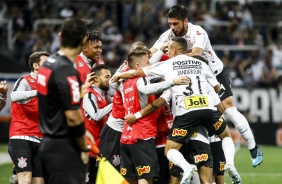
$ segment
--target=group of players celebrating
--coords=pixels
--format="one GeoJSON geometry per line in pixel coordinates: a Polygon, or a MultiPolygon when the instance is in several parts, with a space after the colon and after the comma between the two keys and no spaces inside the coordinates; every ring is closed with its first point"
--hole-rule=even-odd
{"type": "Polygon", "coordinates": [[[84,22],[76,18],[65,19],[59,34],[61,46],[58,52],[52,55],[46,52],[35,52],[29,57],[30,75],[23,76],[16,82],[11,94],[12,103],[11,107],[12,119],[10,130],[9,153],[14,163],[19,183],[75,183],[95,183],[98,169],[97,153],[89,151],[86,141],[86,136],[101,149],[99,155],[105,157],[124,177],[130,183],[157,183],[161,184],[172,183],[211,183],[224,184],[224,171],[228,173],[233,183],[242,184],[241,178],[234,165],[235,147],[230,135],[225,119],[231,120],[248,144],[252,160],[252,166],[256,167],[263,161],[262,152],[257,146],[249,125],[245,117],[238,111],[234,105],[230,83],[222,62],[213,50],[206,31],[202,27],[188,23],[187,10],[184,6],[177,5],[170,8],[166,15],[170,29],[163,33],[150,50],[141,42],[136,42],[132,45],[125,62],[121,65],[113,76],[101,57],[102,49],[102,39],[99,32],[87,30],[84,22]]]}

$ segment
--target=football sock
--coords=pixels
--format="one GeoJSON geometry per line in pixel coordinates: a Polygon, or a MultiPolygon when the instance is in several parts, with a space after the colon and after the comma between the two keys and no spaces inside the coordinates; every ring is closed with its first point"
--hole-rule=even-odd
{"type": "Polygon", "coordinates": [[[189,169],[190,164],[187,162],[183,156],[178,150],[174,149],[170,149],[167,153],[167,157],[169,161],[170,161],[176,165],[183,169],[184,172],[188,167],[189,169]]]}
{"type": "Polygon", "coordinates": [[[228,119],[231,120],[244,139],[247,143],[249,151],[250,150],[255,148],[256,144],[253,134],[251,130],[248,122],[246,118],[238,111],[236,107],[233,107],[226,109],[224,113],[225,113],[228,119]]]}
{"type": "Polygon", "coordinates": [[[249,150],[251,154],[252,159],[253,158],[256,158],[257,156],[257,150],[258,148],[256,144],[255,148],[254,148],[250,150],[249,150]]]}
{"type": "Polygon", "coordinates": [[[225,156],[226,162],[227,163],[232,164],[230,165],[234,165],[235,148],[235,146],[232,139],[229,137],[224,137],[226,138],[222,139],[222,148],[225,156]]]}

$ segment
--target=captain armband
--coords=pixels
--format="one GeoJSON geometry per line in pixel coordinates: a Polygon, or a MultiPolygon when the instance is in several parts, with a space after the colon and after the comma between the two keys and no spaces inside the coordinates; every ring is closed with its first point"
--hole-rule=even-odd
{"type": "Polygon", "coordinates": [[[72,138],[75,138],[80,137],[84,135],[86,131],[84,124],[84,122],[80,123],[79,125],[71,126],[68,127],[69,136],[72,138]]]}
{"type": "Polygon", "coordinates": [[[134,115],[136,119],[140,119],[142,117],[142,113],[141,115],[140,111],[139,111],[134,114],[134,115]]]}

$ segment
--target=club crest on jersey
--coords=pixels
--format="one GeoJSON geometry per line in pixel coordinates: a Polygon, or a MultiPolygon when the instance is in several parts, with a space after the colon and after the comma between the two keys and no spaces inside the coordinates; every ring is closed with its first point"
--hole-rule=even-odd
{"type": "Polygon", "coordinates": [[[127,171],[126,168],[121,168],[120,171],[121,175],[126,175],[127,171]]]}
{"type": "Polygon", "coordinates": [[[81,67],[85,64],[83,62],[79,61],[78,64],[79,67],[81,67]]]}
{"type": "Polygon", "coordinates": [[[116,166],[120,165],[120,159],[121,159],[120,155],[113,155],[114,158],[112,162],[113,165],[116,166]]]}
{"type": "Polygon", "coordinates": [[[143,174],[151,172],[150,171],[150,166],[142,166],[144,167],[137,168],[137,172],[139,176],[143,175],[143,174]]]}
{"type": "Polygon", "coordinates": [[[186,136],[187,132],[187,130],[175,128],[174,127],[172,135],[173,137],[176,136],[186,136]]]}
{"type": "Polygon", "coordinates": [[[23,168],[27,167],[27,161],[26,163],[27,158],[26,158],[20,157],[22,158],[18,158],[18,166],[19,168],[23,168]]]}

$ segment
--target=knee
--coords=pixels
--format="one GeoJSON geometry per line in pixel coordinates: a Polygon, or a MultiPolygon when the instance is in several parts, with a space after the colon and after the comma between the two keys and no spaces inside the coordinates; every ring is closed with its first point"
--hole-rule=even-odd
{"type": "Polygon", "coordinates": [[[231,135],[230,131],[228,127],[226,127],[224,131],[220,134],[218,136],[221,140],[226,137],[231,137],[231,135]]]}

